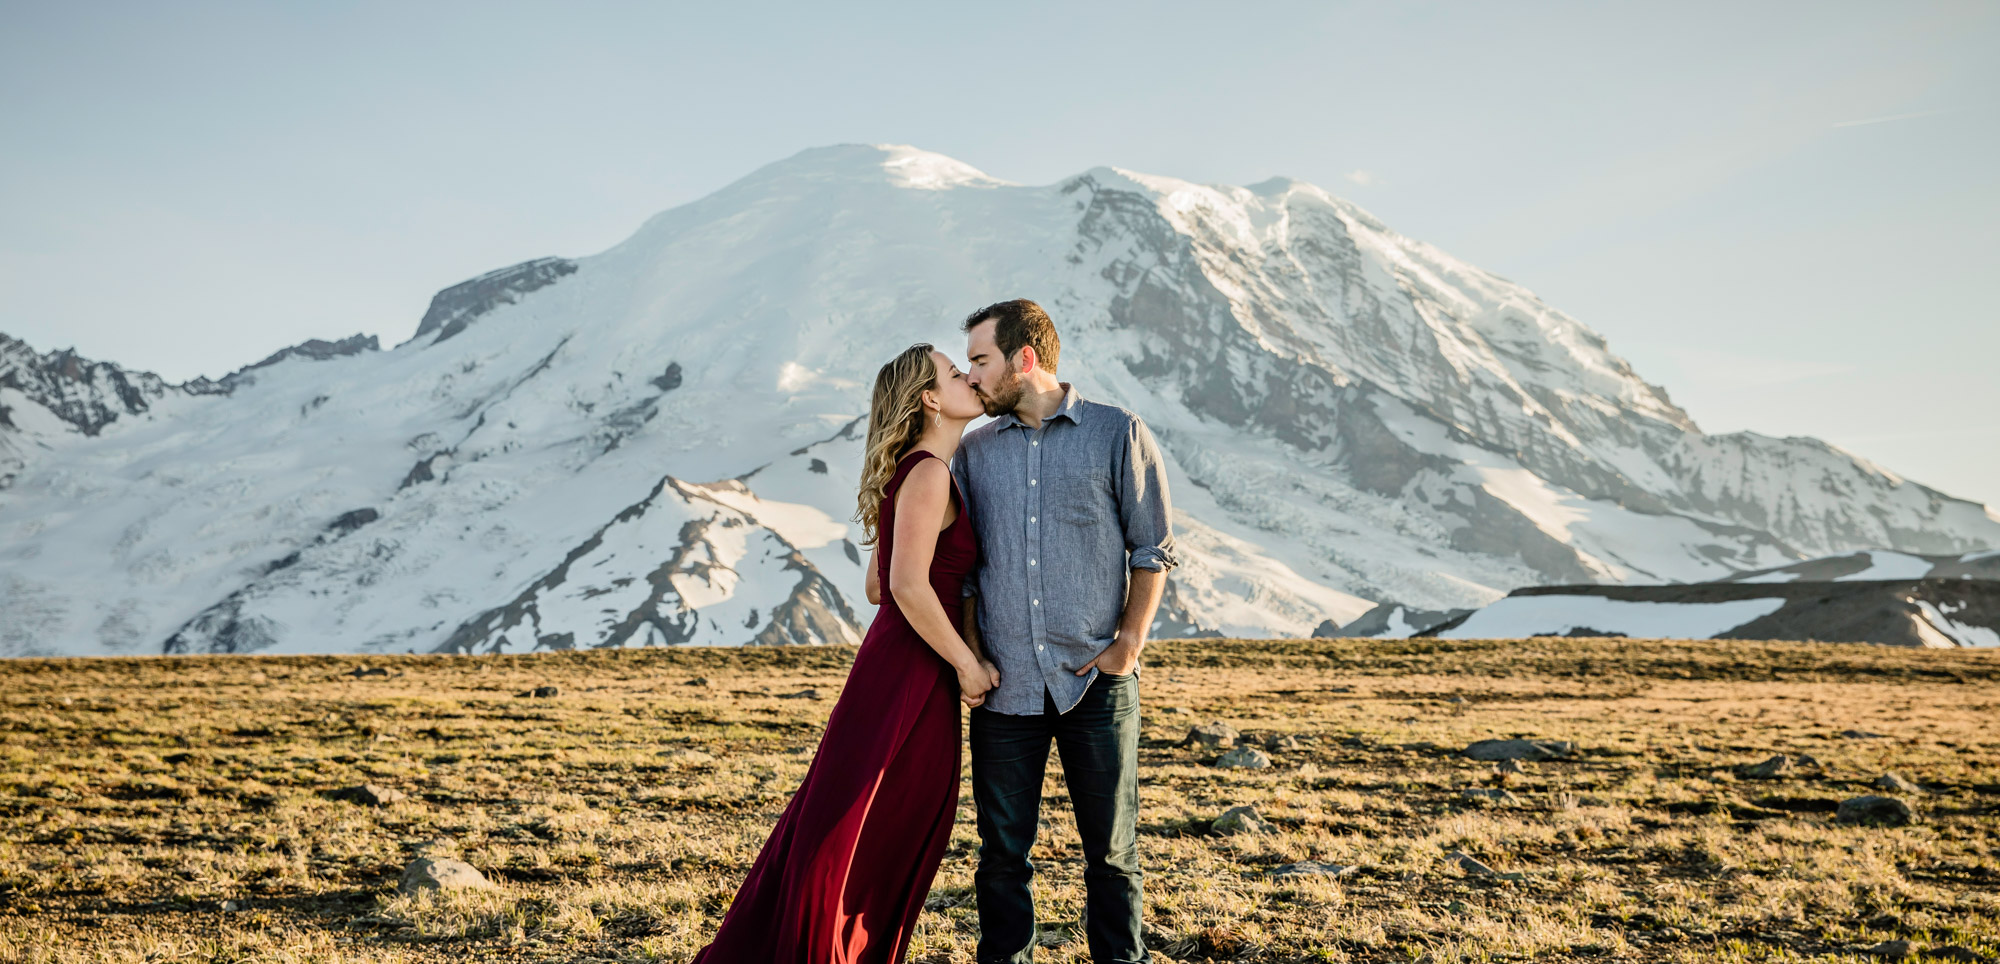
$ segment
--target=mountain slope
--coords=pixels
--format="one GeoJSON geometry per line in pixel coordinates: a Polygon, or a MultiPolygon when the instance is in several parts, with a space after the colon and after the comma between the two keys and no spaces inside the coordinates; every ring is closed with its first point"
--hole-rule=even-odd
{"type": "MultiPolygon", "coordinates": [[[[1707,580],[1856,548],[1958,553],[2000,544],[2000,519],[1811,440],[1707,435],[1588,330],[1517,286],[1394,233],[1357,207],[1297,181],[1227,189],[1100,168],[1044,188],[1006,184],[950,159],[908,148],[847,146],[806,151],[648,221],[630,239],[594,257],[529,261],[440,291],[413,337],[390,351],[284,356],[223,392],[122,373],[151,403],[105,407],[93,433],[0,428],[19,461],[0,502],[0,653],[521,648],[651,643],[813,642],[857,637],[868,621],[851,499],[868,384],[885,356],[916,339],[962,353],[956,318],[999,297],[1031,295],[1048,307],[1064,337],[1062,373],[1087,395],[1141,412],[1166,449],[1186,562],[1171,581],[1160,632],[1302,635],[1390,600],[1428,609],[1478,606],[1531,583],[1707,580]]],[[[0,374],[0,404],[25,409],[29,395],[0,374]]]]}

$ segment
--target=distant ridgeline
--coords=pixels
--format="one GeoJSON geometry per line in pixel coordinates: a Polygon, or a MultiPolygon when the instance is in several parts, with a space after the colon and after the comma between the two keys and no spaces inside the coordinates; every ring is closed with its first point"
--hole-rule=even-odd
{"type": "Polygon", "coordinates": [[[1577,585],[1522,588],[1478,610],[1425,612],[1384,604],[1348,626],[1323,630],[1323,634],[1350,636],[1433,636],[1451,638],[1511,638],[1541,636],[1614,636],[1663,638],[1772,639],[1860,642],[1916,647],[2000,647],[2000,550],[1950,556],[1868,551],[1832,556],[1707,582],[1663,585],[1577,585]]]}

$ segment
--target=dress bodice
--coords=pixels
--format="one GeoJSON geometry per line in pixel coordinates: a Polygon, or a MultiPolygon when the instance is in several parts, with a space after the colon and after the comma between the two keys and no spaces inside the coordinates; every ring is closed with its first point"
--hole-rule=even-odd
{"type": "MultiPolygon", "coordinates": [[[[957,516],[951,524],[937,534],[937,541],[930,567],[930,581],[944,607],[955,616],[962,606],[962,586],[977,565],[977,544],[970,518],[970,510],[954,478],[951,483],[952,497],[958,508],[957,516]]],[[[889,584],[890,562],[894,552],[895,508],[897,492],[911,470],[924,459],[937,457],[924,449],[914,449],[902,457],[894,474],[885,487],[878,518],[877,578],[884,589],[882,602],[885,607],[896,606],[893,597],[886,591],[889,584]]]]}

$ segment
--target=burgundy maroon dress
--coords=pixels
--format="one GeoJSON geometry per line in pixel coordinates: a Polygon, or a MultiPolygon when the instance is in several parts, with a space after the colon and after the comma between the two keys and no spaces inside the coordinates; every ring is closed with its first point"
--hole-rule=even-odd
{"type": "MultiPolygon", "coordinates": [[[[903,457],[887,486],[879,517],[878,575],[884,599],[858,651],[804,780],[784,810],[728,909],[713,942],[696,955],[691,964],[857,964],[901,961],[949,839],[957,807],[961,761],[959,691],[956,673],[914,630],[887,591],[893,546],[895,494],[912,467],[932,454],[915,449],[903,457]]],[[[976,563],[976,540],[962,497],[957,518],[938,535],[929,579],[953,625],[960,624],[962,584],[976,563]]]]}

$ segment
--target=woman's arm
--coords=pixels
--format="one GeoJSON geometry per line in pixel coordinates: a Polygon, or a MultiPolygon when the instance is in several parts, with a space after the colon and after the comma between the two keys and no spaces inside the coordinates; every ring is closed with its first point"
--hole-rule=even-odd
{"type": "Polygon", "coordinates": [[[977,622],[977,609],[978,597],[975,595],[964,598],[963,605],[961,634],[976,658],[984,662],[989,660],[984,651],[977,622]]]}
{"type": "Polygon", "coordinates": [[[914,630],[958,672],[962,699],[976,706],[993,686],[990,676],[946,613],[928,577],[948,503],[951,483],[947,466],[935,458],[926,458],[908,472],[896,495],[893,539],[895,547],[889,566],[889,592],[914,630]]]}
{"type": "Polygon", "coordinates": [[[866,596],[870,604],[880,606],[882,601],[877,559],[879,544],[879,539],[875,547],[871,547],[867,562],[864,587],[866,596]]]}

